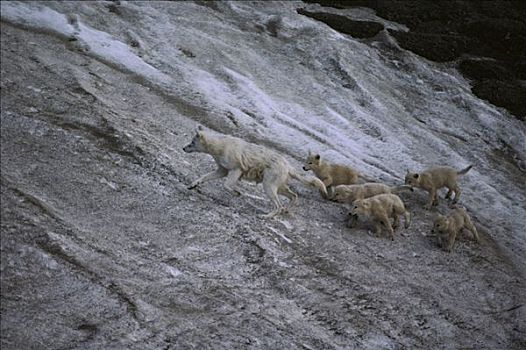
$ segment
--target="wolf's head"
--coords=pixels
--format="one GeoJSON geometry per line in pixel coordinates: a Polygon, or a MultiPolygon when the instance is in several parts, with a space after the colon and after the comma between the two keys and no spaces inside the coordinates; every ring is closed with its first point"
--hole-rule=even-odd
{"type": "Polygon", "coordinates": [[[405,176],[405,184],[414,187],[418,187],[418,186],[420,182],[420,175],[417,173],[413,173],[408,170],[405,176]]]}
{"type": "Polygon", "coordinates": [[[339,185],[334,187],[331,191],[332,192],[329,198],[334,201],[337,202],[344,203],[350,201],[351,198],[356,197],[355,193],[356,192],[349,188],[345,185],[339,185]]]}
{"type": "Polygon", "coordinates": [[[361,199],[360,199],[353,201],[353,205],[351,210],[351,214],[356,215],[360,214],[364,215],[368,214],[371,208],[371,204],[369,201],[361,199]]]}
{"type": "Polygon", "coordinates": [[[196,129],[196,134],[193,138],[191,142],[187,146],[183,147],[183,151],[187,153],[200,152],[205,152],[206,150],[205,146],[206,142],[206,137],[204,133],[204,129],[200,126],[196,129]]]}
{"type": "Polygon", "coordinates": [[[448,220],[446,216],[439,214],[438,214],[434,222],[433,228],[432,229],[432,233],[436,233],[445,232],[447,229],[448,224],[448,220]]]}
{"type": "Polygon", "coordinates": [[[447,243],[448,237],[447,229],[448,227],[449,221],[447,217],[440,214],[438,214],[434,222],[434,224],[432,230],[432,234],[436,234],[437,238],[437,242],[439,247],[445,247],[447,243]]]}
{"type": "Polygon", "coordinates": [[[321,160],[321,158],[319,154],[312,154],[311,155],[310,150],[307,158],[303,167],[303,170],[307,171],[315,169],[320,166],[319,165],[321,160]]]}

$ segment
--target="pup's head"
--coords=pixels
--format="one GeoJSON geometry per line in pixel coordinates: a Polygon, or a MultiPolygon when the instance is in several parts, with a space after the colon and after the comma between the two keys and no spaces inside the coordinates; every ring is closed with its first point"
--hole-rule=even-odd
{"type": "Polygon", "coordinates": [[[196,134],[192,140],[187,146],[183,147],[183,151],[187,153],[198,152],[205,152],[206,137],[205,136],[203,127],[199,125],[196,131],[196,134]]]}
{"type": "Polygon", "coordinates": [[[319,154],[311,154],[309,150],[309,154],[307,158],[303,167],[303,170],[307,171],[312,170],[318,167],[320,163],[321,158],[319,154]]]}
{"type": "Polygon", "coordinates": [[[434,234],[438,234],[447,230],[448,224],[448,219],[446,216],[439,214],[436,217],[432,230],[433,235],[434,234]]]}
{"type": "Polygon", "coordinates": [[[360,199],[353,202],[353,205],[351,210],[351,214],[353,215],[357,215],[361,214],[363,215],[369,213],[371,207],[371,203],[368,201],[361,199],[360,199]]]}
{"type": "Polygon", "coordinates": [[[448,236],[447,231],[448,221],[447,217],[440,214],[438,214],[434,222],[434,224],[432,230],[431,229],[432,234],[436,235],[437,241],[438,246],[443,248],[446,247],[448,240],[448,236]]]}
{"type": "Polygon", "coordinates": [[[349,202],[351,197],[353,197],[353,191],[348,188],[347,189],[345,185],[337,185],[339,186],[335,186],[330,197],[331,200],[342,203],[347,202],[349,202]]]}
{"type": "Polygon", "coordinates": [[[339,191],[332,191],[332,193],[329,198],[334,201],[337,202],[341,203],[344,202],[344,198],[345,200],[343,193],[342,193],[339,191]]]}
{"type": "Polygon", "coordinates": [[[405,176],[405,184],[414,187],[418,187],[420,180],[420,174],[416,173],[413,173],[408,170],[405,176]]]}

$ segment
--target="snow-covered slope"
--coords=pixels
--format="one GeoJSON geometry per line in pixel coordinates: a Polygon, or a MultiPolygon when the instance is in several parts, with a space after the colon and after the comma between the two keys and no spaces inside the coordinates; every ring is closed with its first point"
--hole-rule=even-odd
{"type": "MultiPolygon", "coordinates": [[[[459,169],[473,163],[474,168],[460,180],[462,192],[461,204],[468,208],[486,238],[512,260],[523,277],[526,265],[526,127],[522,122],[471,94],[468,82],[450,65],[433,63],[399,48],[386,31],[371,39],[358,40],[335,31],[324,24],[296,13],[297,8],[317,8],[300,2],[197,2],[122,2],[118,5],[102,2],[1,2],[2,22],[29,32],[60,39],[68,50],[88,61],[67,62],[83,89],[108,108],[106,119],[122,141],[139,146],[167,169],[175,169],[181,188],[211,167],[211,159],[182,153],[181,147],[191,138],[191,129],[198,124],[274,148],[294,159],[297,168],[309,150],[320,153],[327,159],[348,164],[389,184],[401,184],[407,168],[414,171],[435,165],[449,165],[459,169]],[[148,105],[138,105],[142,96],[121,90],[123,81],[146,88],[154,97],[143,97],[148,105]],[[107,71],[116,71],[116,79],[107,71]]],[[[214,218],[215,201],[185,192],[172,216],[186,222],[189,216],[214,218]],[[183,202],[208,200],[209,206],[198,211],[185,211],[183,202]]],[[[428,233],[433,215],[420,210],[427,194],[418,191],[403,198],[415,212],[415,233],[428,233]]],[[[97,220],[55,198],[57,208],[81,229],[93,229],[97,220]]],[[[368,340],[353,346],[397,348],[379,335],[368,335],[368,340]]],[[[291,226],[309,228],[293,219],[283,219],[284,233],[270,228],[289,244],[291,226]]],[[[341,210],[334,204],[321,201],[315,205],[333,212],[323,225],[333,225],[341,210]]],[[[240,215],[250,217],[261,212],[268,203],[257,198],[248,200],[258,208],[244,209],[240,215]]],[[[355,19],[376,19],[370,11],[355,9],[341,12],[355,19]]],[[[12,161],[2,164],[2,172],[13,183],[19,172],[12,161]]],[[[2,108],[2,123],[16,123],[14,117],[2,108]]],[[[221,184],[206,184],[211,188],[221,194],[221,184]]],[[[347,348],[345,341],[336,341],[331,346],[347,348]]],[[[237,211],[236,199],[231,199],[232,211],[237,211]]],[[[270,227],[268,223],[256,221],[255,226],[270,227]]],[[[181,272],[167,265],[174,276],[181,272]]],[[[119,186],[105,177],[108,186],[119,186]]],[[[25,178],[24,182],[31,188],[31,179],[25,178]]],[[[188,222],[188,231],[197,229],[188,222]]],[[[444,203],[438,211],[448,211],[444,203]]],[[[137,225],[153,225],[138,220],[137,225]]]]}

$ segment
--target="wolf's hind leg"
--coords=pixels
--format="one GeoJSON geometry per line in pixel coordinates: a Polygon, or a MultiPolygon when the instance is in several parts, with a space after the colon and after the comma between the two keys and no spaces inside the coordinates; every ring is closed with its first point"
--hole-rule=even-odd
{"type": "Polygon", "coordinates": [[[404,214],[404,220],[405,228],[409,228],[409,227],[411,223],[411,213],[407,211],[405,211],[404,214]]]}
{"type": "Polygon", "coordinates": [[[476,242],[480,242],[480,238],[477,230],[475,226],[469,217],[466,217],[466,221],[465,225],[468,230],[471,231],[476,242]]]}
{"type": "Polygon", "coordinates": [[[287,207],[290,208],[291,208],[297,204],[298,196],[295,192],[294,192],[286,185],[283,186],[278,189],[278,193],[286,197],[290,200],[287,207]]]}
{"type": "Polygon", "coordinates": [[[453,201],[453,204],[457,203],[460,197],[461,191],[458,185],[456,183],[453,189],[452,189],[455,194],[453,201]]]}
{"type": "Polygon", "coordinates": [[[274,206],[273,210],[267,214],[262,216],[264,218],[271,218],[277,215],[282,211],[283,207],[279,199],[278,194],[278,188],[275,183],[275,179],[266,175],[263,182],[263,188],[265,193],[269,198],[272,202],[274,206]]]}

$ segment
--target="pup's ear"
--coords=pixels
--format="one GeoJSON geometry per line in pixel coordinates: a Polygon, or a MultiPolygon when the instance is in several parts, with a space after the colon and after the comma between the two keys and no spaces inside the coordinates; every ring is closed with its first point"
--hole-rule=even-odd
{"type": "Polygon", "coordinates": [[[417,173],[413,175],[413,178],[418,179],[419,178],[419,174],[417,173]]]}
{"type": "Polygon", "coordinates": [[[204,129],[201,125],[199,125],[196,130],[197,135],[202,142],[205,138],[204,129]]]}
{"type": "Polygon", "coordinates": [[[311,150],[309,148],[308,153],[309,158],[312,154],[311,150]]]}
{"type": "Polygon", "coordinates": [[[320,159],[320,155],[318,154],[316,154],[315,157],[316,160],[319,160],[320,159]]]}

